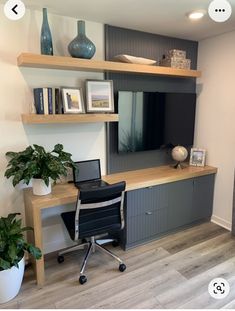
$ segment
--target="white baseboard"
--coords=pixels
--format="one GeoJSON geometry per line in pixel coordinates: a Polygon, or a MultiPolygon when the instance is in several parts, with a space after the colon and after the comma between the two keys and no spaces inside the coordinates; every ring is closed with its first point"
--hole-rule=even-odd
{"type": "Polygon", "coordinates": [[[228,230],[231,231],[232,229],[232,223],[225,220],[217,216],[213,215],[212,214],[211,221],[212,222],[219,225],[219,226],[223,227],[228,230]]]}

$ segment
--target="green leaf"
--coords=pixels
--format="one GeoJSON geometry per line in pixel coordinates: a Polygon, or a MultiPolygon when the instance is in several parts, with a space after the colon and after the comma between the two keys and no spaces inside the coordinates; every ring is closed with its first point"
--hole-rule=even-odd
{"type": "Polygon", "coordinates": [[[33,228],[29,226],[21,228],[21,232],[32,230],[33,232],[33,228]]]}
{"type": "Polygon", "coordinates": [[[34,151],[32,147],[30,146],[28,146],[25,150],[19,153],[21,156],[28,156],[34,153],[34,151]]]}
{"type": "Polygon", "coordinates": [[[43,179],[47,187],[48,185],[49,187],[49,183],[50,181],[48,177],[44,177],[43,179]]]}
{"type": "Polygon", "coordinates": [[[3,238],[0,238],[0,253],[3,252],[6,246],[6,242],[1,239],[3,238]]]}
{"type": "Polygon", "coordinates": [[[8,178],[12,176],[13,176],[16,171],[16,167],[12,167],[8,169],[7,169],[4,175],[4,176],[8,178]]]}
{"type": "Polygon", "coordinates": [[[8,221],[12,222],[16,217],[17,216],[22,214],[20,213],[12,213],[8,214],[8,218],[7,216],[8,221]]]}
{"type": "Polygon", "coordinates": [[[23,170],[18,170],[15,174],[12,182],[14,187],[24,178],[22,178],[23,176],[23,172],[24,174],[23,170]]]}
{"type": "Polygon", "coordinates": [[[17,249],[15,245],[13,244],[12,243],[9,247],[8,254],[12,262],[13,261],[16,259],[17,255],[17,249]]]}
{"type": "Polygon", "coordinates": [[[53,151],[51,152],[60,153],[63,149],[63,145],[61,144],[56,144],[54,147],[53,151]]]}
{"type": "Polygon", "coordinates": [[[46,153],[45,149],[41,146],[34,144],[33,145],[36,151],[37,152],[41,155],[45,154],[46,153]]]}
{"type": "Polygon", "coordinates": [[[17,152],[12,152],[10,151],[6,153],[6,156],[13,158],[14,157],[17,155],[17,152]]]}
{"type": "Polygon", "coordinates": [[[11,264],[7,261],[2,258],[0,258],[0,270],[6,270],[10,268],[11,266],[11,264]]]}
{"type": "Polygon", "coordinates": [[[26,248],[29,253],[36,259],[40,259],[42,255],[41,250],[37,247],[36,247],[31,244],[27,244],[27,247],[26,248]]]}

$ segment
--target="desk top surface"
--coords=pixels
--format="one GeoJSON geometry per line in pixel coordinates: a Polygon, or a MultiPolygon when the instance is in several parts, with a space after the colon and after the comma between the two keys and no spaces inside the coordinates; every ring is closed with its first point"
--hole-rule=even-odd
{"type": "MultiPolygon", "coordinates": [[[[138,170],[124,172],[101,176],[103,177],[101,178],[111,184],[124,180],[126,181],[126,191],[129,191],[152,186],[168,183],[191,178],[205,175],[214,174],[217,172],[217,168],[209,166],[199,167],[189,166],[183,169],[175,169],[168,165],[169,166],[162,166],[138,170]]],[[[28,203],[32,204],[33,207],[42,209],[65,204],[73,203],[77,200],[78,189],[71,183],[64,184],[58,184],[53,186],[51,194],[44,196],[35,196],[32,192],[32,188],[28,188],[24,190],[25,199],[28,203]]]]}

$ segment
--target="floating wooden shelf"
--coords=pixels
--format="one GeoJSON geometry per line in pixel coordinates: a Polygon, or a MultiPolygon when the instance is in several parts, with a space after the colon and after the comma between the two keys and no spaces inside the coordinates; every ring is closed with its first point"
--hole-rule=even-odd
{"type": "Polygon", "coordinates": [[[65,114],[44,115],[34,114],[22,114],[22,122],[25,124],[46,124],[67,123],[88,123],[107,122],[118,122],[118,114],[65,114]]]}
{"type": "Polygon", "coordinates": [[[51,56],[34,54],[28,53],[21,53],[17,59],[17,63],[19,67],[26,67],[39,68],[52,69],[69,70],[94,71],[103,72],[107,71],[114,72],[133,73],[155,75],[165,76],[180,77],[185,77],[196,78],[201,76],[201,72],[196,70],[188,70],[157,66],[144,65],[124,63],[119,62],[90,60],[73,58],[72,57],[56,56],[51,56]]]}

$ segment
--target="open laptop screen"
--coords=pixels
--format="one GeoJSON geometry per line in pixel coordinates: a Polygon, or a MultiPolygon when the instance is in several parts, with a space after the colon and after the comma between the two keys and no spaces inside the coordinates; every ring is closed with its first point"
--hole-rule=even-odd
{"type": "Polygon", "coordinates": [[[98,159],[93,160],[81,161],[75,162],[76,164],[77,169],[74,169],[73,174],[74,172],[74,183],[77,183],[101,179],[100,164],[100,160],[98,159]]]}

